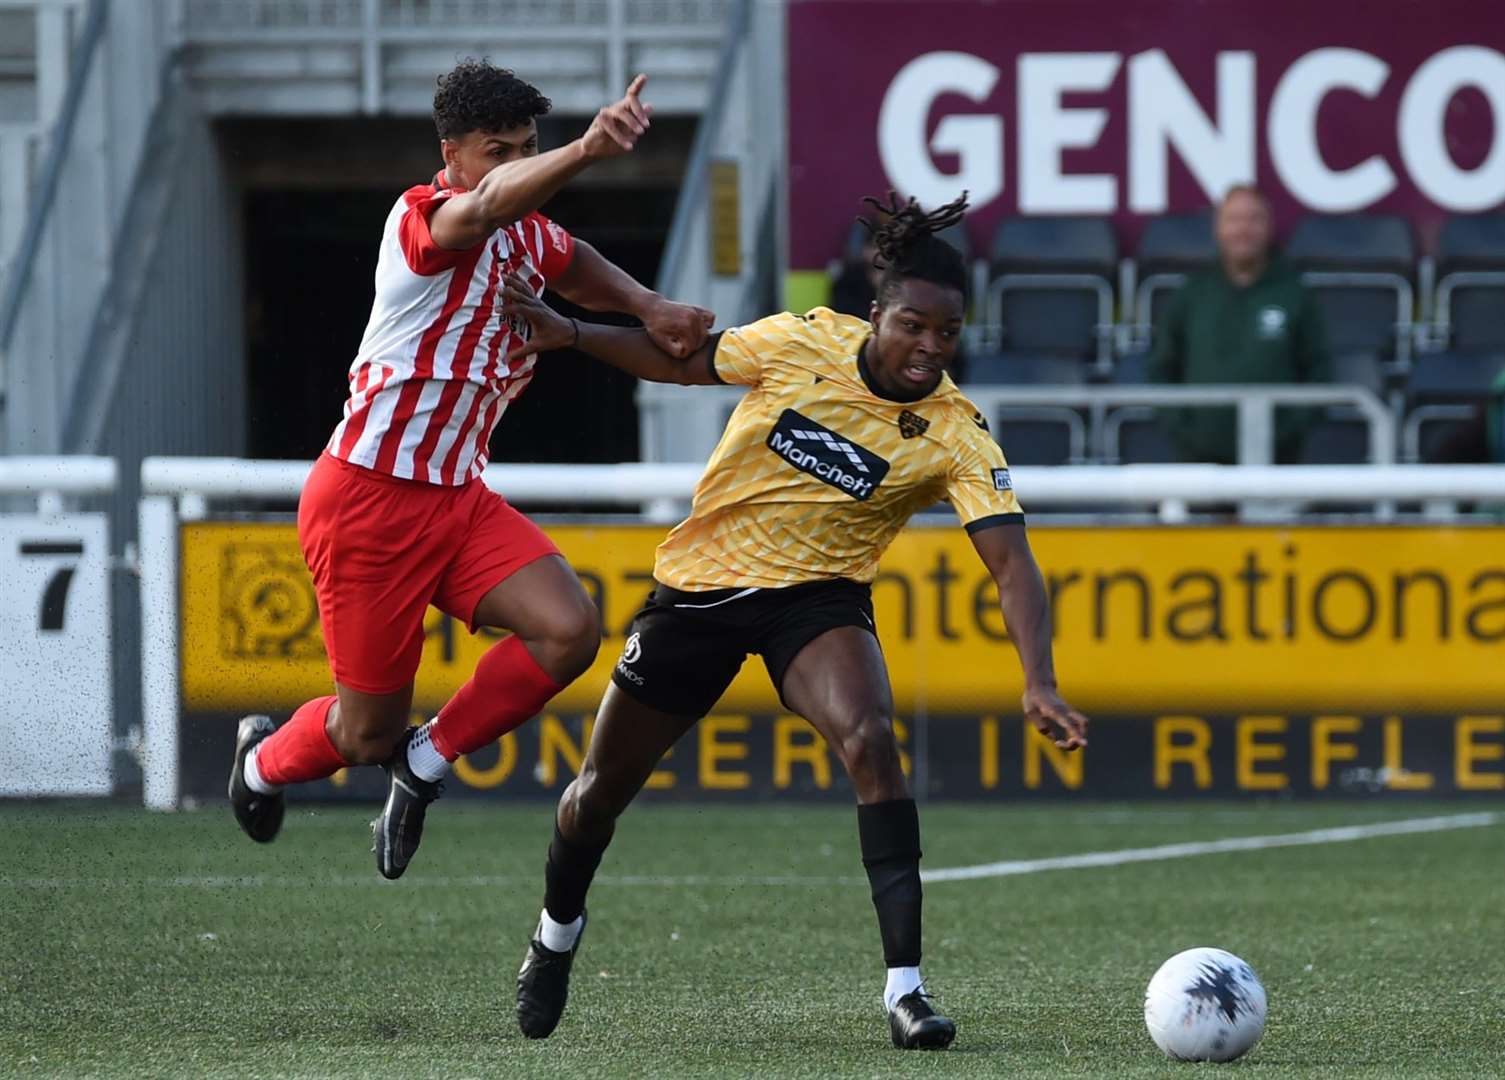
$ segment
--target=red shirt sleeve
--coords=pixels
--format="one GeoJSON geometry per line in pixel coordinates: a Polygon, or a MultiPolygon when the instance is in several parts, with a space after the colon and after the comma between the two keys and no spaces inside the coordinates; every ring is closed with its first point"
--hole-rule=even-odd
{"type": "Polygon", "coordinates": [[[416,275],[431,276],[451,268],[467,253],[463,250],[451,250],[440,247],[431,236],[429,221],[435,210],[446,200],[456,193],[451,189],[437,189],[428,185],[422,185],[409,189],[403,196],[406,206],[398,227],[398,239],[408,266],[416,275]]]}
{"type": "Polygon", "coordinates": [[[551,281],[563,274],[571,264],[574,252],[574,240],[569,232],[550,219],[535,211],[526,218],[530,228],[524,231],[528,234],[529,246],[536,242],[540,250],[536,252],[536,266],[545,279],[551,281]]]}

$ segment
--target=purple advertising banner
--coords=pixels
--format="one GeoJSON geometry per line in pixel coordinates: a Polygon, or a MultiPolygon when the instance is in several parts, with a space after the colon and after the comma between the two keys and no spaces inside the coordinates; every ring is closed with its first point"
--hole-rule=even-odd
{"type": "Polygon", "coordinates": [[[816,270],[839,253],[861,196],[895,188],[930,207],[971,191],[970,240],[981,252],[1005,215],[1111,215],[1129,246],[1144,216],[1203,208],[1232,183],[1255,181],[1271,195],[1281,231],[1303,213],[1388,212],[1410,216],[1424,251],[1447,215],[1498,210],[1505,201],[1505,7],[1494,0],[1381,0],[1361,6],[1290,0],[791,0],[788,17],[790,269],[816,270]]]}

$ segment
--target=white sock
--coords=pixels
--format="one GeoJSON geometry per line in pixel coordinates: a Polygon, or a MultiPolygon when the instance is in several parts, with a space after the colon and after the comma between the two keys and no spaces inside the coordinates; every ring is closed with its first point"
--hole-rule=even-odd
{"type": "Polygon", "coordinates": [[[891,1011],[899,999],[922,987],[922,982],[919,967],[889,967],[887,971],[887,981],[884,993],[885,1009],[891,1011]]]}
{"type": "Polygon", "coordinates": [[[275,794],[283,790],[280,785],[271,784],[263,779],[259,771],[258,752],[262,745],[259,743],[248,752],[243,764],[243,777],[249,788],[259,794],[268,795],[275,794]]]}
{"type": "Polygon", "coordinates": [[[567,952],[573,948],[583,927],[583,914],[568,924],[560,923],[551,918],[546,909],[541,914],[538,934],[540,943],[546,948],[556,952],[567,952]]]}
{"type": "Polygon", "coordinates": [[[420,779],[431,782],[441,779],[449,772],[450,764],[433,745],[431,732],[437,720],[430,720],[420,728],[409,744],[406,755],[408,766],[420,779]]]}

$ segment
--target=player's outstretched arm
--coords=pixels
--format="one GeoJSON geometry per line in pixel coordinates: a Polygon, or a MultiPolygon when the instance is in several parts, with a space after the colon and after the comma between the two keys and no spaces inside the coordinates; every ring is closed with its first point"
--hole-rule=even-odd
{"type": "Polygon", "coordinates": [[[573,256],[567,270],[549,283],[549,287],[573,303],[592,311],[622,312],[640,319],[648,335],[659,348],[677,358],[685,358],[702,347],[715,320],[714,313],[697,306],[673,302],[640,284],[587,243],[576,237],[573,256]]]}
{"type": "Polygon", "coordinates": [[[1026,682],[1022,701],[1025,718],[1064,750],[1087,746],[1087,718],[1067,704],[1058,694],[1052,656],[1050,607],[1042,577],[1027,540],[1024,524],[1001,524],[972,533],[972,542],[997,585],[1001,607],[1010,637],[1018,651],[1026,682]]]}
{"type": "Polygon", "coordinates": [[[509,363],[530,354],[564,348],[576,348],[640,379],[685,385],[708,385],[715,382],[706,344],[685,357],[673,357],[658,347],[643,329],[584,323],[561,315],[542,302],[521,278],[510,274],[503,281],[503,312],[510,317],[524,321],[529,329],[528,340],[510,348],[507,358],[509,363]]]}
{"type": "Polygon", "coordinates": [[[472,190],[445,200],[433,214],[428,226],[436,244],[448,250],[466,250],[485,239],[492,231],[518,220],[544,204],[570,178],[597,161],[630,152],[649,126],[652,108],[639,99],[648,77],[639,73],[622,99],[601,109],[582,138],[554,150],[502,164],[490,170],[472,190]]]}

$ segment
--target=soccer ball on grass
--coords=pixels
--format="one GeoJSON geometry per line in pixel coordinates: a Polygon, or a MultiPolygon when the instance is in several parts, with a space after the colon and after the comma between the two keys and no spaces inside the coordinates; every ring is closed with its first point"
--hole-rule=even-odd
{"type": "Polygon", "coordinates": [[[1186,950],[1170,958],[1157,971],[1147,987],[1144,1008],[1146,1026],[1154,1042],[1169,1057],[1177,1060],[1227,1062],[1245,1054],[1260,1039],[1265,1025],[1266,992],[1249,964],[1225,950],[1204,947],[1186,950]]]}

